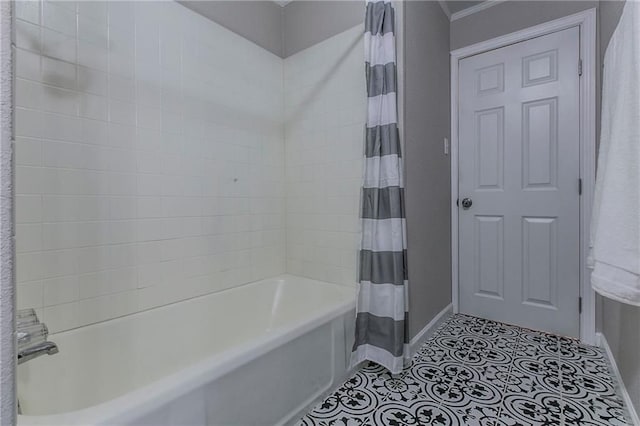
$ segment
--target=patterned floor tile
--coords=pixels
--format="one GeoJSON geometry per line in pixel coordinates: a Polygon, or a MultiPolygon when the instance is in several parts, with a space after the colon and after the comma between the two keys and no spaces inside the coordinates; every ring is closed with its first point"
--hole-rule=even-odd
{"type": "Polygon", "coordinates": [[[559,352],[561,357],[567,359],[572,359],[576,360],[583,359],[604,359],[604,351],[600,348],[583,344],[577,340],[564,337],[558,337],[559,345],[559,352]]]}
{"type": "Polygon", "coordinates": [[[497,404],[501,403],[503,390],[498,386],[491,383],[481,374],[477,371],[464,365],[460,370],[455,381],[450,385],[443,403],[448,406],[457,408],[470,406],[476,404],[485,406],[497,404]]]}
{"type": "Polygon", "coordinates": [[[455,359],[454,355],[451,352],[451,350],[450,350],[434,344],[430,345],[425,345],[420,348],[412,360],[412,363],[438,363],[442,362],[451,361],[455,359]]]}
{"type": "Polygon", "coordinates": [[[303,420],[301,424],[311,421],[314,422],[309,424],[332,424],[333,421],[344,419],[349,419],[352,424],[363,424],[382,401],[383,397],[376,393],[372,386],[373,382],[372,378],[362,373],[358,372],[348,380],[309,413],[303,420]]]}
{"type": "Polygon", "coordinates": [[[570,375],[562,373],[560,377],[560,390],[563,397],[575,399],[580,398],[586,398],[596,396],[612,398],[616,396],[617,390],[612,381],[601,377],[579,373],[570,375]]]}
{"type": "Polygon", "coordinates": [[[506,388],[510,383],[511,365],[493,364],[486,364],[478,366],[470,365],[466,364],[467,368],[475,370],[481,379],[497,388],[502,392],[504,392],[506,388]]]}
{"type": "Polygon", "coordinates": [[[297,425],[304,426],[367,426],[371,425],[369,417],[364,418],[354,417],[345,416],[337,417],[327,420],[316,419],[310,415],[308,415],[300,421],[297,425]]]}
{"type": "Polygon", "coordinates": [[[593,358],[568,359],[561,357],[559,361],[560,368],[563,372],[567,372],[570,374],[575,374],[579,372],[582,374],[596,376],[613,384],[614,381],[610,373],[610,367],[603,356],[602,358],[593,358]]]}
{"type": "Polygon", "coordinates": [[[553,370],[543,371],[536,370],[530,371],[526,371],[526,369],[520,369],[513,365],[507,379],[507,384],[505,388],[505,393],[513,393],[532,394],[540,392],[550,392],[560,394],[560,376],[558,372],[553,370]]]}
{"type": "Polygon", "coordinates": [[[500,418],[504,421],[512,420],[514,422],[519,422],[529,425],[558,425],[562,424],[562,409],[563,405],[560,395],[556,394],[542,392],[537,394],[524,394],[518,393],[505,395],[503,401],[503,407],[500,418]]]}
{"type": "Polygon", "coordinates": [[[527,355],[531,356],[544,355],[559,355],[559,337],[545,333],[528,330],[523,329],[520,335],[520,339],[517,350],[517,354],[525,356],[527,355]]]}
{"type": "Polygon", "coordinates": [[[502,335],[514,337],[519,337],[523,330],[522,328],[516,326],[505,324],[499,322],[488,320],[484,328],[487,331],[489,331],[495,335],[502,335]]]}
{"type": "Polygon", "coordinates": [[[409,375],[420,385],[420,393],[427,396],[431,399],[440,403],[444,401],[449,388],[456,378],[457,372],[455,368],[462,366],[462,364],[453,362],[439,364],[433,363],[415,363],[410,370],[409,375]]]}
{"type": "Polygon", "coordinates": [[[428,399],[424,399],[412,403],[386,402],[380,405],[372,417],[373,424],[377,426],[426,426],[430,425],[449,426],[459,425],[456,415],[451,409],[428,399]]]}
{"type": "Polygon", "coordinates": [[[458,424],[462,425],[481,426],[494,426],[498,423],[501,406],[500,404],[486,405],[472,403],[464,407],[454,409],[454,411],[458,419],[458,424]]]}
{"type": "Polygon", "coordinates": [[[416,399],[423,385],[410,374],[405,374],[398,376],[394,376],[388,373],[380,375],[377,379],[372,382],[372,387],[375,391],[383,400],[406,401],[410,401],[416,399]]]}
{"type": "MultiPolygon", "coordinates": [[[[579,424],[580,418],[588,419],[594,424],[618,425],[619,426],[628,424],[626,419],[628,415],[627,411],[622,400],[619,396],[609,397],[604,397],[592,395],[585,398],[569,401],[575,403],[565,409],[566,424],[579,424]],[[574,410],[576,402],[581,410],[578,415],[574,415],[574,410]]],[[[563,397],[563,402],[568,399],[563,397]]]]}
{"type": "Polygon", "coordinates": [[[465,364],[480,365],[492,364],[495,365],[499,364],[502,365],[510,365],[513,360],[513,349],[506,347],[502,348],[496,347],[491,343],[486,341],[486,339],[478,339],[465,360],[465,364]]]}
{"type": "Polygon", "coordinates": [[[491,426],[570,425],[626,425],[627,412],[604,354],[601,349],[585,345],[575,340],[464,315],[454,315],[444,323],[422,347],[400,375],[391,375],[383,368],[373,363],[367,364],[307,415],[297,424],[311,426],[371,426],[468,425],[491,426]]]}
{"type": "Polygon", "coordinates": [[[560,361],[557,356],[545,354],[537,356],[514,355],[512,366],[514,369],[523,373],[533,375],[560,375],[560,361]]]}
{"type": "Polygon", "coordinates": [[[386,369],[380,365],[373,362],[367,362],[359,369],[359,373],[361,373],[369,377],[373,378],[377,378],[381,374],[387,373],[386,369]]]}

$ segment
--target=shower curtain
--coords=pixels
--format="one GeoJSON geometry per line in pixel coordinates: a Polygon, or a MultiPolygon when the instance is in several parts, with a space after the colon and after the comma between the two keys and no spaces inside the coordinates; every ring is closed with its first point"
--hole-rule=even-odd
{"type": "Polygon", "coordinates": [[[409,359],[408,340],[408,287],[406,253],[406,229],[404,203],[403,167],[397,121],[395,29],[394,9],[390,0],[367,0],[365,22],[365,71],[368,100],[365,146],[365,161],[361,211],[362,235],[359,264],[359,288],[358,292],[355,341],[351,361],[352,367],[365,360],[375,362],[387,368],[391,373],[396,374],[402,371],[405,359],[409,359]]]}

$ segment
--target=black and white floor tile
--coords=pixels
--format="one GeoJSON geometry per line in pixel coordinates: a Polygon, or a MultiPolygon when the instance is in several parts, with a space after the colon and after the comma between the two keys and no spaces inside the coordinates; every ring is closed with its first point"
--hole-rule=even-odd
{"type": "Polygon", "coordinates": [[[372,426],[471,425],[486,426],[573,425],[627,425],[625,407],[603,352],[598,348],[584,345],[574,340],[464,315],[454,315],[443,324],[421,348],[401,374],[394,376],[384,369],[372,363],[362,368],[297,423],[304,426],[372,426]]]}

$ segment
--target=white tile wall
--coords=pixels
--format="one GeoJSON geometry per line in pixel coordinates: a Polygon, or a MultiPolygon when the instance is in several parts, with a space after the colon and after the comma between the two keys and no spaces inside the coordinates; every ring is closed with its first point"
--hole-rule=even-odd
{"type": "Polygon", "coordinates": [[[366,93],[364,79],[363,27],[358,26],[285,59],[284,64],[285,86],[286,194],[287,272],[315,279],[345,284],[355,284],[357,251],[360,227],[358,218],[362,170],[363,140],[366,106],[366,93]]]}
{"type": "Polygon", "coordinates": [[[17,1],[16,132],[17,268],[19,307],[36,307],[54,333],[283,273],[285,269],[285,198],[282,60],[244,39],[173,2],[67,2],[41,1],[17,1]]]}

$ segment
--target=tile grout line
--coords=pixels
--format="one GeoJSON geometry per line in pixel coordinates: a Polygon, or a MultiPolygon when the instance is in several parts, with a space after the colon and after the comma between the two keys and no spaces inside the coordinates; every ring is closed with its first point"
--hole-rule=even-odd
{"type": "Polygon", "coordinates": [[[557,348],[557,352],[558,356],[557,360],[558,364],[558,384],[559,388],[560,408],[560,418],[561,426],[565,426],[566,422],[564,411],[564,399],[562,389],[562,382],[563,374],[562,376],[561,353],[561,341],[562,340],[558,339],[557,348]]]}
{"type": "MultiPolygon", "coordinates": [[[[447,385],[447,390],[451,389],[452,386],[456,383],[457,383],[458,375],[461,373],[458,371],[453,379],[447,385]]],[[[441,408],[445,404],[444,401],[442,401],[438,403],[437,408],[441,408]]],[[[462,366],[466,366],[468,365],[463,359],[462,364],[462,366]]],[[[466,354],[468,355],[464,358],[467,359],[469,355],[470,354],[466,354]]]]}
{"type": "MultiPolygon", "coordinates": [[[[448,385],[448,389],[449,389],[458,382],[458,377],[460,373],[460,371],[458,371],[458,372],[448,385]]],[[[463,359],[462,364],[462,366],[467,366],[471,367],[471,365],[463,359]]],[[[437,406],[437,408],[440,408],[444,406],[445,402],[441,401],[437,406]]],[[[470,353],[475,350],[475,348],[470,351],[464,359],[468,360],[470,353]]],[[[486,322],[479,331],[481,332],[486,328],[487,324],[486,322]]],[[[473,322],[476,322],[476,319],[474,319],[473,322]]]]}
{"type": "Polygon", "coordinates": [[[521,337],[522,329],[518,327],[518,335],[515,346],[512,351],[512,358],[509,364],[509,370],[507,374],[507,378],[506,382],[504,386],[502,397],[498,409],[497,420],[493,423],[497,425],[500,420],[503,411],[505,398],[507,393],[507,388],[509,384],[509,380],[512,374],[513,368],[517,354],[517,350],[521,341],[521,337]]]}
{"type": "Polygon", "coordinates": [[[515,345],[510,354],[511,355],[511,359],[509,363],[509,369],[507,375],[507,380],[503,388],[501,398],[498,407],[497,419],[494,421],[494,425],[497,425],[500,420],[503,411],[505,398],[507,393],[507,389],[515,361],[517,354],[517,350],[519,346],[521,338],[522,328],[514,326],[518,333],[515,345]]]}
{"type": "MultiPolygon", "coordinates": [[[[483,326],[480,331],[480,334],[483,335],[482,332],[487,328],[488,324],[488,322],[485,322],[483,326]]],[[[491,336],[493,339],[494,335],[494,333],[492,330],[491,332],[491,336]]],[[[484,378],[484,373],[483,376],[484,378]]]]}

